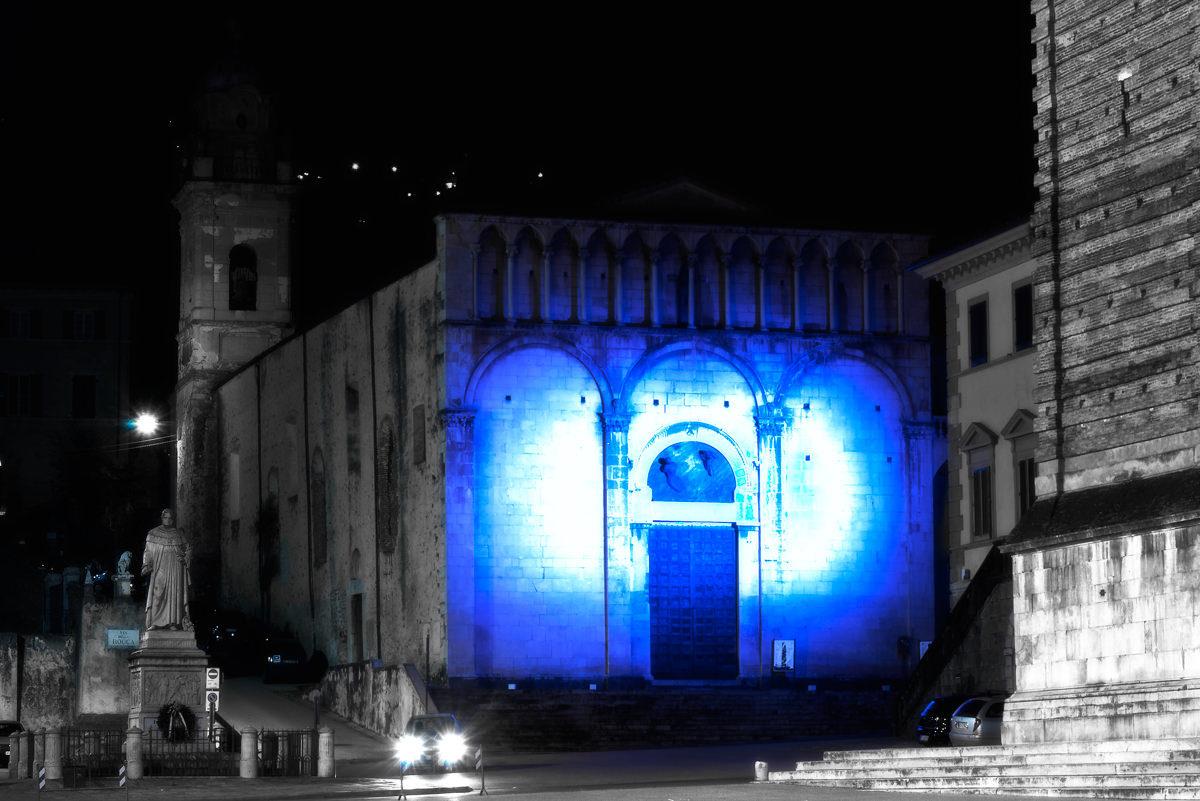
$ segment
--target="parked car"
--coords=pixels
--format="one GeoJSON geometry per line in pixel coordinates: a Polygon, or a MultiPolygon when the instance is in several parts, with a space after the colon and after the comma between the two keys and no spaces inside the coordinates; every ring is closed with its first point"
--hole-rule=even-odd
{"type": "Polygon", "coordinates": [[[295,639],[280,637],[271,637],[264,640],[266,663],[262,681],[269,683],[301,683],[307,681],[308,673],[308,659],[303,646],[295,639]]]}
{"type": "Polygon", "coordinates": [[[987,697],[974,697],[964,702],[953,714],[949,734],[950,744],[954,746],[997,745],[1001,744],[1001,733],[1005,696],[989,696],[987,697]]]}
{"type": "Polygon", "coordinates": [[[0,741],[3,745],[2,751],[0,751],[0,768],[7,769],[10,763],[10,758],[11,746],[10,737],[23,731],[22,725],[15,721],[0,721],[0,741]]]}
{"type": "Polygon", "coordinates": [[[949,733],[952,716],[962,703],[968,700],[970,696],[956,694],[936,697],[932,699],[922,712],[917,725],[917,736],[920,743],[928,746],[949,745],[949,733]]]}
{"type": "Polygon", "coordinates": [[[402,768],[418,770],[436,770],[451,772],[472,768],[470,747],[455,716],[451,714],[414,715],[409,721],[397,745],[396,753],[402,768]]]}

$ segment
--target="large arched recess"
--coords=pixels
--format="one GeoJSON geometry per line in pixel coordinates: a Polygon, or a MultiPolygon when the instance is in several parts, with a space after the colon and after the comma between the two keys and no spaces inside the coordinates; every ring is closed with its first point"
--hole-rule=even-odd
{"type": "Polygon", "coordinates": [[[760,380],[750,366],[699,338],[676,341],[647,353],[629,373],[616,408],[629,419],[628,441],[631,470],[629,478],[630,567],[633,586],[645,587],[644,605],[636,614],[645,627],[634,629],[634,650],[647,656],[646,666],[654,680],[733,680],[739,677],[742,654],[749,640],[742,623],[755,618],[756,596],[753,559],[749,558],[758,522],[757,432],[755,422],[765,397],[760,380]],[[705,487],[708,472],[720,491],[681,492],[682,497],[656,498],[654,482],[669,470],[677,476],[691,472],[705,487]]]}
{"type": "Polygon", "coordinates": [[[796,669],[812,676],[840,670],[855,674],[885,674],[894,667],[896,636],[907,632],[910,512],[904,425],[913,412],[908,393],[892,371],[864,354],[826,350],[791,367],[776,396],[789,422],[780,443],[782,525],[777,543],[764,543],[764,638],[796,639],[796,669]]]}
{"type": "Polygon", "coordinates": [[[482,359],[469,382],[468,400],[474,408],[474,475],[473,479],[476,673],[481,676],[526,676],[562,677],[603,675],[605,650],[603,433],[600,417],[605,401],[595,372],[572,350],[552,341],[513,341],[482,359]]]}

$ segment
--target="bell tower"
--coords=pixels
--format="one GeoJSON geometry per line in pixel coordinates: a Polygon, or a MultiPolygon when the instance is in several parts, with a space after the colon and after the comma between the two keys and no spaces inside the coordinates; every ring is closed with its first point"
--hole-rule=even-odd
{"type": "Polygon", "coordinates": [[[221,475],[213,390],[223,379],[288,336],[292,332],[290,230],[294,189],[289,183],[290,164],[278,158],[279,142],[270,99],[249,81],[234,73],[212,82],[197,101],[186,163],[187,177],[173,202],[179,214],[181,267],[176,398],[177,452],[176,506],[178,519],[194,547],[193,578],[198,595],[211,595],[215,588],[208,586],[217,569],[219,549],[218,483],[221,475]]]}

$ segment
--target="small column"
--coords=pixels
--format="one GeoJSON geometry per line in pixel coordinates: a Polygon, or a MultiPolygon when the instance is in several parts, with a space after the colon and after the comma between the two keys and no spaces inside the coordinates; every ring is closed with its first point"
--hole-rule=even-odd
{"type": "Polygon", "coordinates": [[[61,781],[63,777],[62,755],[63,735],[61,729],[54,729],[46,732],[45,757],[46,777],[47,781],[61,781]]]}
{"type": "Polygon", "coordinates": [[[334,732],[329,726],[319,728],[318,739],[318,754],[317,777],[322,778],[332,778],[335,774],[335,761],[334,732]]]}
{"type": "Polygon", "coordinates": [[[802,270],[803,261],[798,257],[792,260],[792,295],[791,299],[792,315],[791,329],[795,331],[803,330],[804,316],[806,312],[802,304],[804,286],[801,282],[804,277],[802,270]]]}
{"type": "Polygon", "coordinates": [[[242,737],[239,774],[241,778],[258,778],[258,731],[251,727],[239,730],[242,737]]]}
{"type": "Polygon", "coordinates": [[[862,290],[861,295],[861,325],[860,330],[866,332],[870,330],[870,311],[869,304],[870,290],[869,283],[871,275],[867,268],[867,262],[859,260],[859,269],[861,274],[860,285],[862,290]]]}
{"type": "Polygon", "coordinates": [[[144,775],[143,752],[143,732],[139,727],[133,726],[127,732],[125,749],[126,761],[126,773],[127,779],[141,779],[144,775]]]}
{"type": "Polygon", "coordinates": [[[517,249],[514,245],[508,245],[505,250],[506,258],[504,284],[502,290],[502,306],[504,319],[510,322],[515,319],[514,299],[515,277],[517,249]]]}
{"type": "Polygon", "coordinates": [[[893,272],[894,283],[896,290],[896,303],[897,325],[896,333],[903,334],[906,332],[905,325],[905,318],[904,273],[899,269],[897,264],[897,269],[893,272]]]}
{"type": "Polygon", "coordinates": [[[538,283],[540,290],[538,314],[540,321],[545,322],[551,321],[551,294],[550,290],[552,285],[550,269],[551,269],[551,261],[549,248],[543,253],[541,274],[538,283]]]}
{"type": "Polygon", "coordinates": [[[696,268],[698,259],[695,253],[689,253],[687,259],[687,287],[688,285],[687,298],[686,320],[688,329],[696,329],[695,316],[696,311],[695,306],[696,292],[697,288],[696,283],[696,268]]]}
{"type": "Polygon", "coordinates": [[[756,284],[756,327],[761,331],[766,330],[766,277],[765,273],[766,267],[765,260],[756,253],[753,258],[756,284]]]}
{"type": "Polygon", "coordinates": [[[623,307],[624,298],[623,293],[624,282],[623,273],[622,252],[616,251],[610,270],[611,279],[610,284],[610,305],[612,322],[617,325],[624,323],[625,319],[623,307]]]}
{"type": "Polygon", "coordinates": [[[725,329],[732,329],[732,318],[731,297],[732,291],[729,270],[729,258],[727,254],[721,252],[717,257],[718,261],[719,283],[720,326],[725,329]]]}
{"type": "Polygon", "coordinates": [[[471,263],[471,299],[468,307],[470,311],[469,316],[470,319],[479,319],[481,315],[478,305],[479,301],[479,258],[480,248],[478,244],[471,244],[469,248],[471,263]]]}
{"type": "Polygon", "coordinates": [[[650,285],[647,292],[647,299],[650,311],[650,324],[655,327],[661,326],[660,311],[660,255],[656,252],[651,255],[650,285]]]}
{"type": "Polygon", "coordinates": [[[575,306],[575,315],[578,322],[585,325],[590,323],[590,314],[586,268],[590,251],[586,248],[580,248],[578,255],[578,261],[575,272],[576,279],[575,306]]]}
{"type": "Polygon", "coordinates": [[[838,330],[843,321],[835,320],[834,316],[835,304],[836,280],[836,259],[829,259],[826,264],[827,275],[826,282],[826,330],[832,331],[838,330]]]}

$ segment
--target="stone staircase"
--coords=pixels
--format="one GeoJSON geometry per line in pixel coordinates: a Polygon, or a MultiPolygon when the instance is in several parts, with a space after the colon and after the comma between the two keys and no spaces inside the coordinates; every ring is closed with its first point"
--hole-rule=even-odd
{"type": "Polygon", "coordinates": [[[826,752],[822,761],[798,763],[794,770],[769,771],[768,782],[872,790],[1036,796],[1068,798],[1147,799],[1200,799],[1200,739],[1114,741],[1102,743],[1066,743],[958,748],[898,748],[867,751],[826,752]]]}

